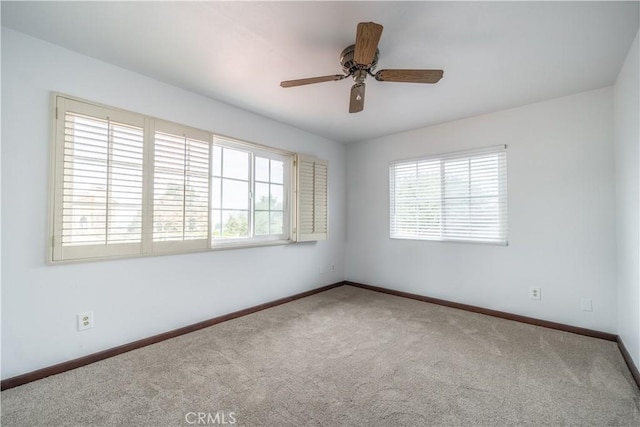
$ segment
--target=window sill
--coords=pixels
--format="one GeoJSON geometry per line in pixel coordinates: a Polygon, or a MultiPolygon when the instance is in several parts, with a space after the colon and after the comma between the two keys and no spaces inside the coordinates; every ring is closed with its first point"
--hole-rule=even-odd
{"type": "Polygon", "coordinates": [[[429,242],[450,243],[462,243],[478,245],[501,246],[509,246],[508,241],[503,242],[489,241],[485,241],[462,239],[436,239],[430,238],[410,237],[390,236],[390,239],[395,240],[400,240],[423,241],[429,242]]]}
{"type": "Polygon", "coordinates": [[[61,265],[94,262],[118,260],[125,260],[139,258],[147,258],[163,256],[179,255],[208,252],[229,250],[238,249],[245,249],[274,246],[282,246],[297,243],[289,239],[287,240],[272,240],[255,242],[235,242],[215,245],[209,248],[203,248],[183,250],[175,250],[162,252],[131,254],[70,259],[64,260],[53,260],[49,257],[46,265],[61,265]]]}
{"type": "Polygon", "coordinates": [[[248,242],[238,241],[222,243],[215,244],[210,247],[207,251],[214,251],[234,249],[243,249],[260,247],[277,246],[285,245],[290,244],[295,242],[289,239],[285,240],[269,240],[248,242]]]}

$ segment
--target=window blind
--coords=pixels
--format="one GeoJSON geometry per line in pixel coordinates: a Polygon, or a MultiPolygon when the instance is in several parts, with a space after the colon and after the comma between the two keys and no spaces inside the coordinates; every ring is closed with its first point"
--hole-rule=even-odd
{"type": "Polygon", "coordinates": [[[480,242],[500,244],[507,244],[508,213],[507,208],[507,169],[506,150],[504,146],[485,149],[454,153],[445,155],[395,162],[390,165],[390,234],[392,238],[480,242]]]}

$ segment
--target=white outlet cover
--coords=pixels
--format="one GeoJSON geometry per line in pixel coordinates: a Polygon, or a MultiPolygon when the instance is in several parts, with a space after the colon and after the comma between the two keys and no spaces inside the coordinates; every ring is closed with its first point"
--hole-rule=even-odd
{"type": "Polygon", "coordinates": [[[583,311],[592,312],[593,310],[592,300],[590,299],[582,299],[581,302],[581,307],[583,311]]]}
{"type": "Polygon", "coordinates": [[[541,300],[541,293],[542,291],[540,287],[530,287],[529,290],[529,297],[530,299],[541,300]]]}
{"type": "Polygon", "coordinates": [[[88,311],[86,312],[78,313],[77,318],[77,323],[78,331],[89,329],[94,327],[94,318],[93,313],[92,311],[88,311]]]}

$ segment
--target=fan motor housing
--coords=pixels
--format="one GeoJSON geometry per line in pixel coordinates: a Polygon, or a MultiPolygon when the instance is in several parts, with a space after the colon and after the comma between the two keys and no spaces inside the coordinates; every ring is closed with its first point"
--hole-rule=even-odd
{"type": "Polygon", "coordinates": [[[369,66],[364,65],[358,65],[354,60],[355,44],[353,44],[344,49],[341,54],[340,58],[340,62],[344,72],[351,75],[362,69],[373,71],[377,65],[379,56],[379,49],[376,49],[376,53],[374,58],[372,62],[369,66]]]}

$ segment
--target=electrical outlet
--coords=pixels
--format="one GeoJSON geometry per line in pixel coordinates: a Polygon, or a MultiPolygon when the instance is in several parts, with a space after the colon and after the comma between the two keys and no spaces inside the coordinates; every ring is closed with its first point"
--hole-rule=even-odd
{"type": "Polygon", "coordinates": [[[330,268],[331,271],[334,272],[335,272],[335,264],[332,264],[330,268]]]}
{"type": "Polygon", "coordinates": [[[93,312],[91,311],[86,311],[88,312],[83,312],[78,314],[77,317],[78,331],[89,329],[94,327],[94,323],[93,312]]]}
{"type": "Polygon", "coordinates": [[[529,290],[529,298],[532,299],[541,300],[541,288],[539,287],[530,287],[529,290]]]}
{"type": "Polygon", "coordinates": [[[592,300],[590,299],[582,299],[581,302],[581,307],[583,311],[592,312],[593,310],[592,300]]]}

